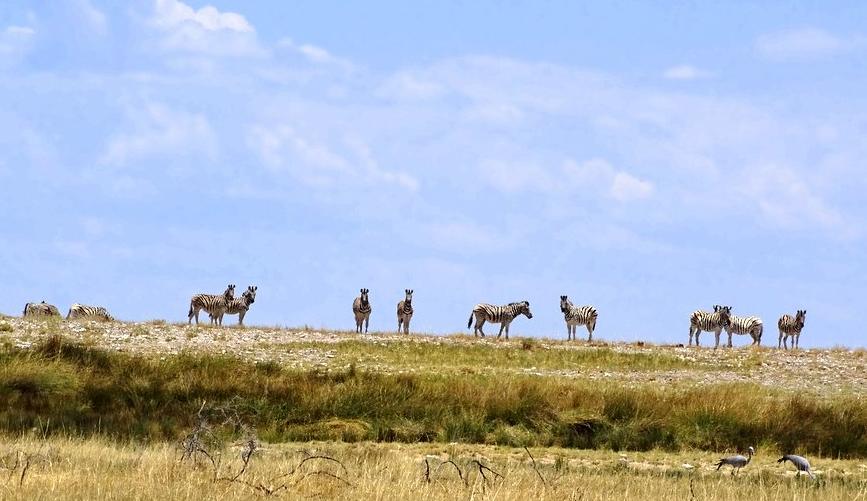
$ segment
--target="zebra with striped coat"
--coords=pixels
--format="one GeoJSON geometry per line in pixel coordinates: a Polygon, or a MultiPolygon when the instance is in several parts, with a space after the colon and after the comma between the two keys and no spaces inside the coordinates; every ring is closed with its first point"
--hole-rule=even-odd
{"type": "MultiPolygon", "coordinates": [[[[235,298],[227,303],[227,307],[224,313],[220,315],[218,320],[220,325],[222,324],[222,318],[224,314],[239,315],[239,325],[243,327],[243,320],[250,307],[255,301],[257,286],[250,285],[242,294],[240,298],[235,298]]],[[[215,316],[209,313],[211,320],[215,321],[215,316]]]]}
{"type": "Polygon", "coordinates": [[[369,320],[372,310],[369,300],[369,289],[363,288],[360,291],[360,296],[356,297],[353,302],[353,312],[356,324],[356,333],[362,333],[362,323],[364,326],[364,332],[367,333],[368,331],[369,320]]]}
{"type": "Polygon", "coordinates": [[[228,305],[234,298],[235,284],[229,284],[222,295],[202,294],[196,294],[191,299],[188,315],[188,324],[191,324],[192,318],[195,317],[198,326],[199,323],[199,312],[204,309],[211,316],[211,324],[217,325],[222,323],[222,316],[228,307],[228,305]]]}
{"type": "Polygon", "coordinates": [[[581,306],[574,306],[565,294],[560,297],[560,308],[563,313],[567,328],[568,335],[567,340],[577,340],[577,326],[585,325],[589,333],[588,342],[592,341],[592,336],[595,329],[598,315],[597,311],[594,307],[589,305],[581,306]]]}
{"type": "Polygon", "coordinates": [[[70,307],[66,320],[69,320],[83,318],[89,318],[107,321],[114,321],[115,319],[107,312],[106,308],[99,306],[92,306],[75,303],[70,307]]]}
{"type": "Polygon", "coordinates": [[[486,337],[482,329],[485,322],[497,323],[501,324],[497,338],[499,339],[505,330],[506,339],[509,339],[509,327],[511,322],[518,316],[522,314],[531,320],[533,316],[530,310],[528,301],[522,301],[520,302],[514,302],[504,306],[499,306],[487,304],[477,304],[473,309],[469,318],[467,329],[471,326],[475,316],[474,336],[478,337],[480,333],[482,337],[486,337]]]}
{"type": "Polygon", "coordinates": [[[40,303],[26,303],[22,317],[37,316],[53,316],[60,317],[61,315],[57,307],[43,301],[40,303]]]}
{"type": "Polygon", "coordinates": [[[405,299],[399,302],[397,305],[398,334],[403,326],[404,334],[409,334],[409,327],[410,321],[414,312],[412,304],[412,298],[413,290],[409,289],[405,289],[405,299]]]}
{"type": "Polygon", "coordinates": [[[798,348],[801,331],[805,323],[806,310],[797,310],[796,314],[793,318],[790,314],[785,314],[779,319],[778,324],[779,335],[778,348],[782,347],[788,349],[786,342],[788,337],[792,336],[792,349],[798,348]]]}
{"type": "Polygon", "coordinates": [[[728,335],[728,347],[732,347],[732,334],[743,335],[749,334],[753,340],[752,345],[760,345],[763,331],[763,322],[759,317],[755,316],[742,317],[731,315],[729,319],[729,323],[726,327],[726,331],[728,335]]]}
{"type": "Polygon", "coordinates": [[[715,348],[719,347],[719,341],[720,333],[728,324],[730,320],[732,306],[727,306],[715,305],[713,314],[702,310],[697,310],[693,312],[690,318],[689,345],[691,347],[694,335],[696,346],[700,346],[699,337],[701,331],[714,332],[715,336],[715,348]]]}

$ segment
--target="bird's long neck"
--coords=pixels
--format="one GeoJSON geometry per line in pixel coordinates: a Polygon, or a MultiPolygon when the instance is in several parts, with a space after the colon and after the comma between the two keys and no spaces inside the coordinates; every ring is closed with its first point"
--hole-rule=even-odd
{"type": "Polygon", "coordinates": [[[747,453],[747,464],[749,464],[751,460],[753,453],[752,455],[752,451],[748,450],[747,453]]]}

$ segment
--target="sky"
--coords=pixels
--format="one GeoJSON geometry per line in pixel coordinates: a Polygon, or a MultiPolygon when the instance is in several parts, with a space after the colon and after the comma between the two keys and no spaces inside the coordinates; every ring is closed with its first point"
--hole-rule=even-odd
{"type": "Polygon", "coordinates": [[[103,305],[120,319],[185,321],[191,294],[221,292],[228,283],[260,287],[247,324],[353,329],[352,302],[361,287],[370,288],[372,330],[395,330],[397,304],[406,288],[415,289],[413,331],[463,333],[473,304],[529,300],[535,318],[515,320],[511,334],[565,338],[559,295],[599,309],[596,339],[686,344],[691,311],[732,304],[734,314],[761,316],[766,326],[763,344],[777,344],[776,321],[782,314],[807,309],[802,346],[867,346],[863,323],[867,266],[865,253],[867,125],[867,3],[861,2],[399,1],[391,2],[179,1],[11,0],[0,5],[0,312],[19,315],[25,302],[47,300],[65,311],[72,302],[103,305]]]}

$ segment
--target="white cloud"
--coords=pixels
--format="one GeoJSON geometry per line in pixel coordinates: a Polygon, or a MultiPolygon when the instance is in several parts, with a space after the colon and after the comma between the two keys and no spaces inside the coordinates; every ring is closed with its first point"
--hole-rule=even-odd
{"type": "Polygon", "coordinates": [[[848,225],[836,210],[828,206],[820,196],[813,192],[803,175],[797,173],[790,168],[769,164],[750,169],[744,181],[739,187],[740,191],[749,197],[767,221],[777,226],[785,228],[807,230],[814,226],[831,231],[844,238],[853,237],[859,230],[848,225]]]}
{"type": "Polygon", "coordinates": [[[349,61],[335,56],[325,49],[321,47],[310,44],[299,44],[288,38],[283,38],[277,44],[278,48],[289,50],[300,55],[310,62],[316,64],[333,66],[346,71],[352,71],[357,67],[349,61]]]}
{"type": "Polygon", "coordinates": [[[37,32],[31,27],[11,25],[0,31],[0,67],[13,64],[19,61],[28,51],[37,32]]]}
{"type": "Polygon", "coordinates": [[[680,80],[691,80],[708,78],[713,75],[709,72],[690,65],[679,65],[667,68],[663,74],[665,79],[680,80]]]}
{"type": "Polygon", "coordinates": [[[150,103],[139,109],[132,109],[128,112],[134,125],[132,132],[117,135],[109,141],[101,157],[101,163],[111,165],[125,165],[132,161],[155,155],[203,155],[209,158],[214,158],[216,154],[216,139],[209,122],[205,116],[201,114],[172,110],[161,104],[150,103]]]}
{"type": "Polygon", "coordinates": [[[99,34],[103,34],[107,31],[108,23],[107,17],[101,10],[96,7],[88,0],[71,0],[73,6],[91,30],[99,34]]]}
{"type": "Polygon", "coordinates": [[[617,172],[614,176],[609,194],[615,199],[622,202],[647,198],[651,196],[653,192],[653,184],[648,181],[644,181],[624,172],[617,172]]]}
{"type": "Polygon", "coordinates": [[[212,56],[261,57],[267,53],[260,45],[254,28],[242,15],[231,12],[222,12],[209,5],[196,10],[184,3],[177,0],[156,0],[154,12],[150,23],[161,32],[158,43],[160,47],[166,50],[182,51],[212,55],[212,56]]]}
{"type": "Polygon", "coordinates": [[[443,96],[446,90],[444,86],[440,83],[426,78],[413,72],[399,72],[386,79],[377,93],[381,97],[388,99],[403,100],[428,100],[437,98],[443,96]]]}
{"type": "Polygon", "coordinates": [[[368,146],[360,139],[346,139],[340,147],[346,153],[339,153],[324,143],[305,137],[294,128],[287,125],[272,127],[258,125],[250,128],[247,137],[247,144],[259,157],[265,166],[273,172],[288,172],[308,185],[322,187],[344,186],[346,182],[376,182],[380,181],[401,186],[411,191],[416,191],[419,186],[419,181],[407,173],[382,169],[374,158],[368,146]]]}
{"type": "Polygon", "coordinates": [[[841,37],[820,29],[812,27],[808,27],[761,35],[756,41],[756,50],[762,55],[771,59],[782,60],[809,59],[831,56],[846,52],[856,48],[864,46],[864,38],[859,36],[841,37]]]}
{"type": "Polygon", "coordinates": [[[239,14],[231,12],[220,12],[215,7],[208,5],[197,10],[184,3],[177,0],[156,0],[155,5],[154,23],[163,28],[172,28],[189,22],[208,31],[226,30],[240,32],[251,32],[255,31],[245,17],[239,14]]]}

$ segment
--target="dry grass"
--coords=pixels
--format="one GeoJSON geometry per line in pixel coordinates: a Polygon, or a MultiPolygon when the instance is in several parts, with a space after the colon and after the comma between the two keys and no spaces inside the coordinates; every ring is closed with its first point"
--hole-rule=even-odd
{"type": "Polygon", "coordinates": [[[210,461],[182,461],[179,449],[171,444],[119,445],[97,439],[38,439],[30,437],[0,442],[6,474],[0,474],[0,490],[3,498],[32,499],[243,499],[268,496],[265,491],[281,488],[274,493],[292,499],[316,497],[343,500],[372,499],[438,499],[559,500],[567,499],[684,500],[864,499],[867,494],[867,465],[856,462],[814,458],[819,480],[795,478],[792,469],[776,464],[773,456],[759,455],[738,477],[714,470],[715,455],[700,452],[668,453],[650,452],[625,456],[603,451],[540,449],[525,450],[491,446],[312,443],[266,444],[253,455],[245,472],[232,481],[242,468],[241,447],[228,447],[214,453],[219,462],[217,481],[210,461]],[[22,479],[21,474],[26,458],[31,462],[22,479]],[[314,456],[328,456],[332,459],[302,460],[314,456]]]}

